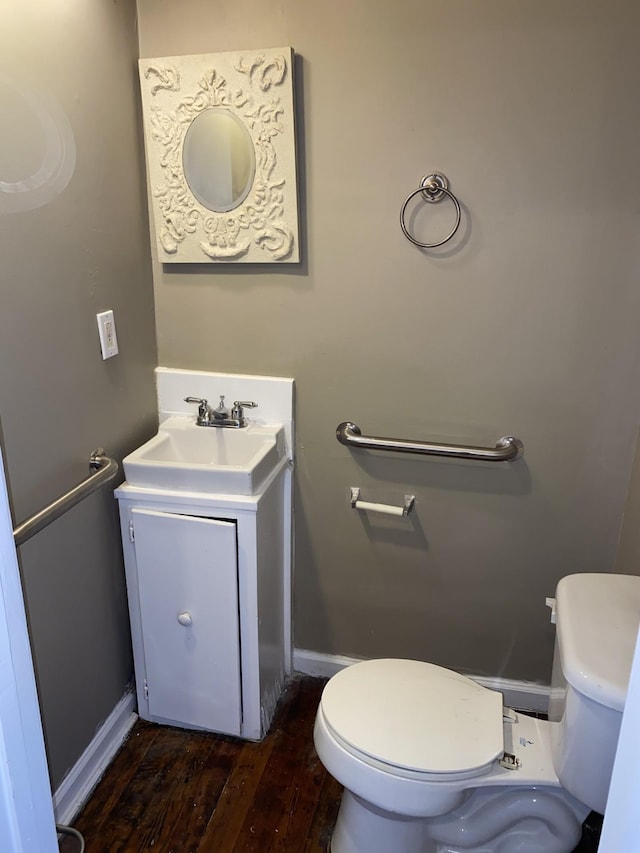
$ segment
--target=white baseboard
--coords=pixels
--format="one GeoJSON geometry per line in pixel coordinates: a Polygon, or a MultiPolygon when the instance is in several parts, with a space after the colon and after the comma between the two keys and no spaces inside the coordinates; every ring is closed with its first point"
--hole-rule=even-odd
{"type": "Polygon", "coordinates": [[[313,651],[294,648],[293,655],[293,670],[299,672],[309,675],[327,678],[331,677],[344,668],[358,662],[362,659],[315,652],[313,651]]]}
{"type": "Polygon", "coordinates": [[[504,698],[504,705],[517,710],[548,714],[551,686],[532,682],[520,681],[496,677],[492,678],[472,675],[468,675],[480,685],[502,693],[504,698]]]}
{"type": "MultiPolygon", "coordinates": [[[[466,674],[470,678],[483,686],[503,693],[505,705],[519,710],[543,713],[547,713],[551,688],[549,686],[530,682],[518,681],[497,677],[493,678],[476,676],[472,674],[466,674]]],[[[300,649],[294,649],[293,658],[294,671],[316,676],[329,678],[345,667],[357,663],[360,659],[336,655],[326,654],[300,649]]]]}
{"type": "Polygon", "coordinates": [[[121,698],[109,716],[100,727],[92,740],[79,759],[64,779],[52,798],[56,823],[69,825],[79,812],[136,721],[138,715],[134,713],[135,699],[133,691],[129,690],[121,698]]]}

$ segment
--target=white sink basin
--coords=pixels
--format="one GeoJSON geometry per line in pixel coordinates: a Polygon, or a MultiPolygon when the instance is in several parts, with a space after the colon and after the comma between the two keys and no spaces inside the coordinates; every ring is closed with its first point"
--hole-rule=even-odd
{"type": "Polygon", "coordinates": [[[283,426],[260,426],[253,424],[240,429],[197,426],[192,418],[173,417],[162,423],[156,436],[134,451],[123,460],[125,478],[130,485],[150,488],[241,495],[251,495],[259,491],[261,485],[285,454],[285,435],[283,426]]]}

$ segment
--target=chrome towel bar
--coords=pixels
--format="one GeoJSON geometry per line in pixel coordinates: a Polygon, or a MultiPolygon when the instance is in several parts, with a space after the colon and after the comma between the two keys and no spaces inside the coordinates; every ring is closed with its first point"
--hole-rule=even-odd
{"type": "Polygon", "coordinates": [[[119,470],[118,463],[113,459],[104,455],[104,450],[100,449],[93,452],[89,460],[89,466],[92,473],[66,493],[15,527],[13,531],[15,545],[20,546],[38,532],[76,505],[84,498],[96,491],[100,486],[114,478],[119,470]]]}
{"type": "Polygon", "coordinates": [[[522,456],[524,452],[524,444],[514,436],[503,436],[496,443],[495,448],[451,445],[442,443],[429,443],[410,440],[388,438],[372,436],[363,436],[359,427],[351,422],[343,422],[337,427],[336,436],[339,442],[347,446],[361,449],[391,451],[415,454],[442,456],[454,458],[488,461],[514,461],[522,456]]]}

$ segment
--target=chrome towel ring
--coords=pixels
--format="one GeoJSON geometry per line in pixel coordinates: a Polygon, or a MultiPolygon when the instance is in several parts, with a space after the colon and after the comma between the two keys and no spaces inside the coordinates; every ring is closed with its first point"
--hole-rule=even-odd
{"type": "Polygon", "coordinates": [[[422,248],[431,249],[442,245],[451,239],[458,229],[461,221],[461,208],[458,200],[448,187],[448,179],[443,174],[435,172],[423,177],[418,188],[410,193],[403,204],[400,213],[400,225],[405,236],[415,245],[422,248]],[[431,243],[419,242],[409,231],[405,222],[405,214],[408,203],[418,194],[422,194],[424,200],[430,203],[439,202],[445,195],[451,199],[456,211],[456,221],[451,231],[441,240],[431,243]]]}

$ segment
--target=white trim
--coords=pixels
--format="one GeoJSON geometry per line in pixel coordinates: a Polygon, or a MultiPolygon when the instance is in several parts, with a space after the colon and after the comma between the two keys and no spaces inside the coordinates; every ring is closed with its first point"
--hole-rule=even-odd
{"type": "Polygon", "coordinates": [[[603,827],[598,849],[602,853],[616,853],[623,850],[640,850],[640,829],[637,818],[637,805],[640,789],[638,770],[640,763],[640,738],[638,734],[637,722],[640,715],[640,632],[637,638],[625,705],[606,807],[603,827]]]}
{"type": "Polygon", "coordinates": [[[547,714],[551,690],[550,686],[532,682],[514,680],[497,677],[492,678],[472,675],[467,676],[482,686],[503,693],[505,706],[524,711],[528,711],[547,714]]]}
{"type": "Polygon", "coordinates": [[[121,698],[109,716],[99,728],[92,740],[56,791],[53,798],[53,805],[57,823],[70,824],[79,812],[127,736],[138,718],[134,712],[135,702],[133,690],[129,690],[121,698]]]}
{"type": "Polygon", "coordinates": [[[24,605],[6,489],[2,456],[0,451],[0,849],[26,853],[51,853],[58,850],[42,731],[24,605]]]}
{"type": "MultiPolygon", "coordinates": [[[[503,693],[506,705],[520,710],[541,713],[547,713],[551,687],[531,682],[518,681],[497,677],[491,678],[467,674],[467,676],[483,686],[503,693]]],[[[308,650],[294,649],[293,660],[294,670],[305,674],[329,678],[344,668],[358,662],[363,659],[320,653],[308,650]]]]}
{"type": "Polygon", "coordinates": [[[293,595],[294,512],[293,499],[293,469],[291,465],[285,473],[283,486],[284,492],[284,544],[283,615],[284,671],[287,676],[291,675],[293,668],[293,615],[292,611],[293,595]]]}
{"type": "Polygon", "coordinates": [[[302,649],[294,648],[293,655],[293,667],[294,671],[309,675],[327,678],[331,677],[344,668],[360,661],[362,659],[336,655],[326,654],[302,649]]]}

